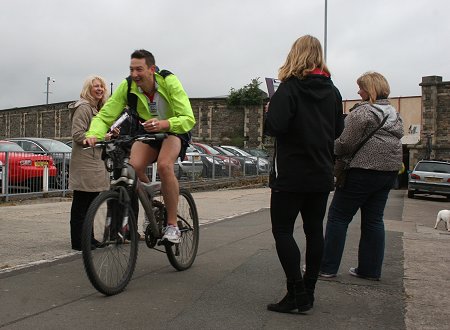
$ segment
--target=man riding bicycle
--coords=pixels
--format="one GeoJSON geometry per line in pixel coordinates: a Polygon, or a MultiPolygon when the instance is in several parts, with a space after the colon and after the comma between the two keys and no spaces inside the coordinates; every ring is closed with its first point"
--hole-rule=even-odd
{"type": "Polygon", "coordinates": [[[128,95],[134,95],[137,99],[135,113],[137,113],[140,124],[136,134],[166,132],[169,136],[162,141],[146,142],[135,142],[132,147],[130,157],[130,163],[134,168],[141,182],[149,183],[146,173],[146,167],[157,160],[157,168],[161,183],[162,194],[167,211],[167,221],[168,225],[165,229],[163,239],[173,243],[180,243],[180,232],[177,225],[177,209],[179,190],[179,184],[174,171],[174,164],[179,156],[184,156],[190,137],[190,131],[195,124],[195,120],[189,99],[180,82],[176,76],[166,71],[164,76],[158,72],[153,54],[145,50],[136,50],[131,55],[130,67],[131,87],[126,79],[120,84],[97,115],[93,119],[89,129],[86,133],[85,143],[91,146],[103,138],[110,127],[121,114],[124,108],[129,104],[128,95]]]}

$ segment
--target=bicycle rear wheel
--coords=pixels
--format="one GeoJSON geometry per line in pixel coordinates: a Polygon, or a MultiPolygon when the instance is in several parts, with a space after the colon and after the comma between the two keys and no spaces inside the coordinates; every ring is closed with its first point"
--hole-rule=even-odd
{"type": "Polygon", "coordinates": [[[106,295],[113,295],[119,293],[125,289],[131,278],[135,268],[138,250],[138,242],[135,218],[129,206],[129,212],[125,213],[125,203],[119,192],[110,190],[102,193],[93,201],[89,208],[83,225],[82,246],[82,252],[85,269],[89,279],[93,286],[100,292],[106,295]]]}
{"type": "Polygon", "coordinates": [[[195,202],[190,192],[182,188],[180,190],[177,215],[178,226],[181,232],[181,242],[176,244],[166,244],[165,247],[169,261],[174,268],[180,271],[188,269],[194,262],[197,253],[199,240],[199,224],[198,215],[195,202]]]}

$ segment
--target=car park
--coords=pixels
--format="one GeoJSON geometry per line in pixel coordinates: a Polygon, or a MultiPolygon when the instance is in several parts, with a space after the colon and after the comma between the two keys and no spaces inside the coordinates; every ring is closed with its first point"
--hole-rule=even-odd
{"type": "Polygon", "coordinates": [[[237,160],[241,163],[241,168],[244,176],[245,175],[255,175],[257,172],[257,161],[250,158],[239,156],[237,156],[231,152],[219,146],[210,146],[220,152],[221,154],[226,156],[231,157],[237,160]]]}
{"type": "Polygon", "coordinates": [[[239,148],[235,146],[226,145],[222,145],[220,146],[238,156],[240,156],[249,158],[257,161],[258,165],[258,173],[268,173],[270,169],[270,163],[267,159],[260,157],[256,157],[239,148]]]}
{"type": "Polygon", "coordinates": [[[223,163],[222,169],[220,175],[216,170],[215,175],[218,176],[228,176],[230,175],[235,176],[239,174],[241,169],[241,165],[239,161],[235,159],[228,156],[223,155],[219,152],[210,146],[205,144],[196,142],[190,143],[198,150],[203,154],[208,155],[209,158],[212,158],[213,161],[219,161],[223,163]]]}
{"type": "Polygon", "coordinates": [[[246,149],[241,149],[243,150],[252,155],[252,156],[264,158],[269,160],[270,157],[266,150],[258,148],[244,148],[246,149]]]}
{"type": "Polygon", "coordinates": [[[450,162],[437,160],[420,160],[409,174],[408,181],[408,198],[414,198],[416,194],[440,195],[445,197],[450,200],[450,162]]]}
{"type": "Polygon", "coordinates": [[[13,142],[2,140],[0,140],[0,161],[1,165],[0,186],[6,186],[6,179],[8,184],[8,191],[15,188],[36,191],[42,190],[45,170],[46,166],[48,169],[48,175],[49,179],[53,178],[57,175],[57,170],[54,164],[52,157],[48,155],[36,155],[32,153],[26,152],[17,144],[13,142]],[[3,182],[3,177],[5,177],[5,182],[3,182]]]}
{"type": "Polygon", "coordinates": [[[199,151],[190,145],[186,148],[186,153],[184,158],[182,161],[179,157],[175,165],[175,172],[179,179],[183,177],[192,178],[196,178],[200,176],[203,172],[205,166],[202,160],[202,156],[201,156],[199,151]]]}
{"type": "Polygon", "coordinates": [[[21,138],[12,138],[7,139],[16,143],[21,146],[24,150],[39,154],[47,154],[52,156],[55,165],[58,171],[57,175],[53,181],[54,188],[59,189],[68,189],[69,165],[71,156],[72,148],[63,142],[57,140],[46,138],[26,137],[21,138]]]}

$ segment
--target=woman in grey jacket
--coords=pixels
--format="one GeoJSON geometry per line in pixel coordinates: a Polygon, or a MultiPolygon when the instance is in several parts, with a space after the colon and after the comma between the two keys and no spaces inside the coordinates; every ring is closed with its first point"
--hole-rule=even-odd
{"type": "MultiPolygon", "coordinates": [[[[92,119],[106,101],[108,97],[108,91],[104,79],[98,76],[90,76],[85,81],[78,101],[74,102],[69,105],[69,119],[71,120],[72,148],[69,177],[69,189],[73,189],[73,197],[70,220],[72,249],[81,250],[81,235],[83,223],[88,209],[91,203],[100,192],[109,189],[109,177],[104,164],[101,158],[101,150],[95,148],[83,150],[83,142],[86,132],[89,128],[92,119]]],[[[96,242],[92,242],[94,246],[96,242]]]]}
{"type": "Polygon", "coordinates": [[[320,277],[336,277],[339,268],[345,243],[347,228],[357,211],[361,208],[361,234],[359,246],[357,267],[350,268],[351,275],[367,279],[376,280],[380,279],[384,252],[385,236],[383,215],[389,192],[395,181],[398,172],[402,165],[402,145],[400,140],[403,135],[403,122],[396,110],[392,107],[387,99],[390,92],[390,87],[385,77],[376,72],[368,72],[358,78],[359,94],[363,101],[355,106],[346,117],[344,130],[340,136],[335,142],[335,153],[337,157],[349,161],[350,167],[344,185],[336,189],[328,214],[328,220],[326,228],[324,252],[321,268],[320,277]],[[383,126],[350,158],[362,140],[377,128],[385,117],[388,117],[383,126]]]}

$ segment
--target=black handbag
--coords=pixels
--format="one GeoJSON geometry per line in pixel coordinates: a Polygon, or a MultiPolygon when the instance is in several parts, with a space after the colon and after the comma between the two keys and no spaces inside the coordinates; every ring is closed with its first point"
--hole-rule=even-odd
{"type": "Polygon", "coordinates": [[[344,159],[337,157],[335,161],[334,170],[334,174],[336,179],[335,183],[335,187],[339,188],[343,188],[345,185],[346,179],[350,165],[351,161],[364,144],[384,125],[389,115],[386,115],[376,129],[369,134],[357,147],[352,154],[350,158],[346,158],[344,159]]]}

